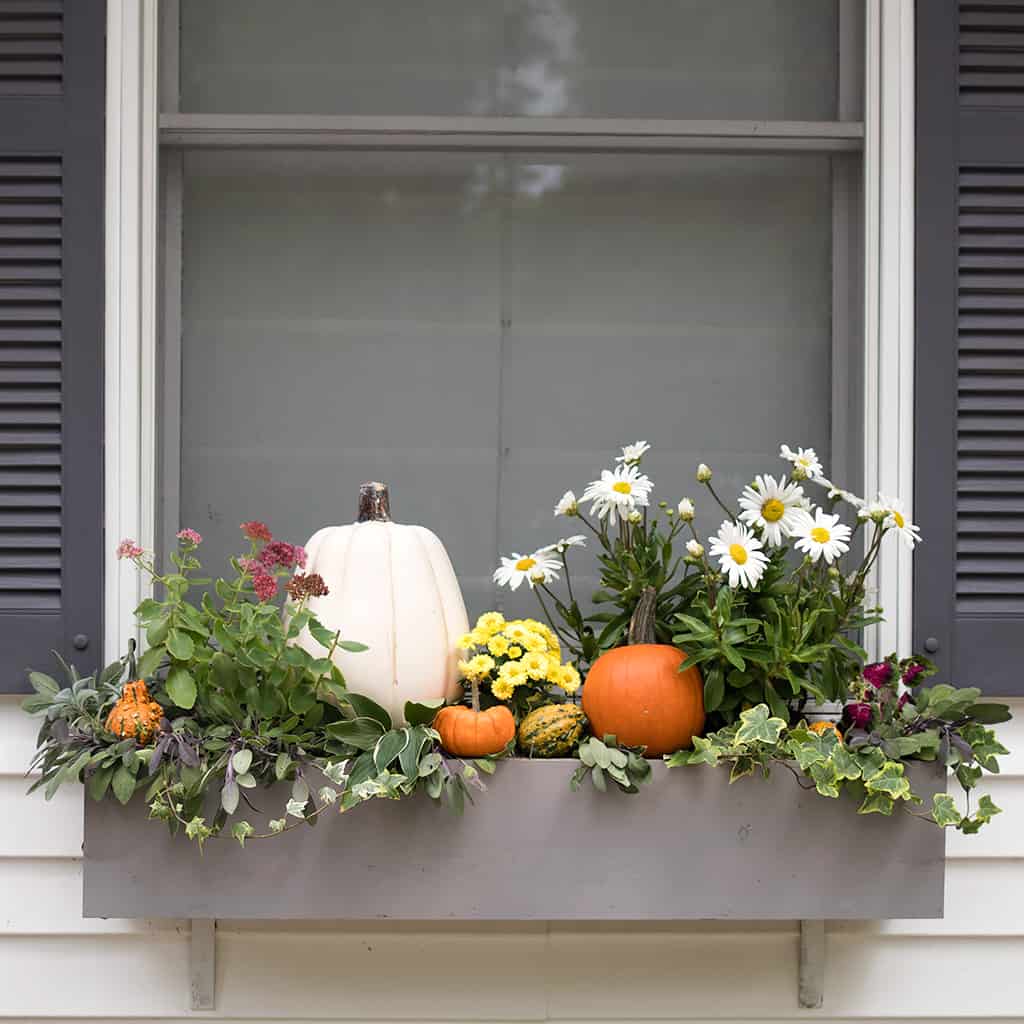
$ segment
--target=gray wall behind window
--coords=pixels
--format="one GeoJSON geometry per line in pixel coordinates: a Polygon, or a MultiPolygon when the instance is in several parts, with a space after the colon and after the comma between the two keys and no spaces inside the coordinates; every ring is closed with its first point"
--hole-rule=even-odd
{"type": "MultiPolygon", "coordinates": [[[[490,576],[498,552],[529,550],[576,528],[551,518],[552,505],[568,486],[580,492],[624,443],[646,438],[655,446],[647,467],[656,481],[655,500],[698,494],[692,474],[698,460],[711,461],[724,494],[732,495],[758,471],[782,472],[777,443],[812,444],[828,460],[831,380],[831,213],[829,161],[818,157],[516,156],[428,154],[202,152],[186,154],[185,173],[182,370],[181,523],[201,529],[218,558],[237,549],[241,520],[264,517],[278,535],[301,542],[322,524],[352,521],[359,482],[376,477],[392,484],[396,519],[429,525],[447,544],[473,614],[497,604],[490,576]]],[[[506,611],[533,611],[528,595],[503,593],[506,611]]],[[[700,526],[712,530],[721,517],[703,501],[700,526]]],[[[582,555],[583,588],[593,585],[593,562],[582,555]]]]}

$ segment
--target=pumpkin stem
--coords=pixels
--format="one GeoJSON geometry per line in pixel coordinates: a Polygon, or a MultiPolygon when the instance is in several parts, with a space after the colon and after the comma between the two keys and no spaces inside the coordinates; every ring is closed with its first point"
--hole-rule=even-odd
{"type": "Polygon", "coordinates": [[[471,705],[473,713],[479,713],[480,709],[479,687],[476,680],[470,680],[470,689],[471,705]]]}
{"type": "Polygon", "coordinates": [[[128,677],[131,681],[137,677],[136,647],[136,641],[133,637],[128,639],[128,652],[127,659],[128,677]]]}
{"type": "Polygon", "coordinates": [[[387,485],[379,482],[372,481],[360,485],[357,521],[361,523],[369,521],[384,522],[390,522],[391,518],[389,493],[387,485]]]}
{"type": "Polygon", "coordinates": [[[654,587],[648,586],[644,590],[640,597],[630,621],[628,636],[628,645],[643,644],[652,644],[656,642],[655,629],[657,591],[654,587]]]}

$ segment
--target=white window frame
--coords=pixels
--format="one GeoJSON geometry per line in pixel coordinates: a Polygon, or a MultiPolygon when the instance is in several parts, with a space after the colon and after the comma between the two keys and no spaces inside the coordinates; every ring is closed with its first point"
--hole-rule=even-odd
{"type": "MultiPolygon", "coordinates": [[[[128,536],[153,549],[158,537],[158,285],[162,267],[158,249],[160,79],[177,81],[176,55],[158,56],[159,17],[177,16],[175,0],[107,0],[107,120],[106,119],[105,528],[108,548],[105,565],[104,650],[109,658],[124,650],[135,629],[132,611],[144,594],[134,569],[117,562],[112,551],[117,539],[128,536]]],[[[914,306],[914,0],[843,0],[846,5],[864,3],[863,476],[866,493],[900,494],[912,510],[914,306]]],[[[868,647],[874,652],[910,651],[912,604],[912,555],[902,545],[886,545],[874,576],[880,604],[887,609],[887,620],[872,631],[868,647]]],[[[735,129],[720,122],[649,122],[640,142],[669,149],[706,148],[710,138],[723,151],[733,146],[735,129]]],[[[566,121],[549,127],[525,119],[504,119],[499,125],[505,147],[514,133],[518,144],[532,149],[547,131],[566,132],[566,121]]],[[[332,145],[365,131],[357,118],[316,119],[305,144],[315,144],[317,138],[332,145]]],[[[202,130],[223,138],[225,131],[236,131],[236,140],[294,129],[295,119],[253,118],[244,133],[209,118],[202,130]]],[[[770,126],[769,147],[808,148],[807,130],[783,121],[770,126]]],[[[590,148],[615,127],[613,122],[585,118],[572,122],[582,145],[590,148]]],[[[810,138],[811,147],[846,149],[847,131],[839,122],[810,138]]],[[[400,141],[431,131],[433,118],[404,119],[400,141]]],[[[164,118],[164,138],[188,129],[172,116],[164,118]]],[[[485,127],[466,120],[467,131],[485,127]]],[[[197,141],[194,118],[190,142],[197,141]]],[[[842,69],[840,70],[840,106],[842,107],[842,69]]]]}

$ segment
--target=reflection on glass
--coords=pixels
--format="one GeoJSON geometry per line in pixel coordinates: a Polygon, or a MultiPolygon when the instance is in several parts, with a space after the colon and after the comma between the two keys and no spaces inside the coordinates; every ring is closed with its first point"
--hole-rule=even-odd
{"type": "MultiPolygon", "coordinates": [[[[711,461],[724,494],[738,491],[757,471],[780,471],[777,442],[815,446],[828,461],[831,381],[830,173],[827,159],[814,157],[588,156],[209,151],[186,155],[182,364],[181,523],[199,528],[217,558],[235,549],[240,521],[261,517],[286,538],[302,541],[321,525],[351,521],[359,482],[382,478],[392,486],[396,519],[429,525],[447,544],[473,615],[502,602],[509,613],[534,612],[527,592],[497,594],[490,578],[498,552],[531,550],[559,535],[550,509],[568,486],[579,492],[626,442],[644,439],[655,445],[648,462],[660,498],[674,502],[694,489],[691,475],[698,460],[711,461]]],[[[699,507],[701,528],[718,526],[712,510],[699,507]]]]}
{"type": "Polygon", "coordinates": [[[181,110],[201,112],[327,113],[361,115],[448,115],[783,119],[831,119],[835,114],[836,0],[433,0],[427,5],[406,0],[290,0],[181,0],[181,110]]]}

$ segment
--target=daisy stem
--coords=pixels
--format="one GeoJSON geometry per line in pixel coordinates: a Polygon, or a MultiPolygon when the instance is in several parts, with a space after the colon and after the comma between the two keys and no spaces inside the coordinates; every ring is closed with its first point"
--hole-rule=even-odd
{"type": "Polygon", "coordinates": [[[736,516],[725,504],[717,494],[710,480],[703,482],[714,499],[734,524],[736,521],[736,516]]]}
{"type": "Polygon", "coordinates": [[[591,530],[597,538],[601,541],[603,546],[607,547],[603,534],[591,524],[589,520],[581,512],[577,510],[576,517],[580,519],[584,526],[591,530]]]}
{"type": "MultiPolygon", "coordinates": [[[[557,601],[556,596],[542,583],[534,587],[534,592],[540,604],[547,622],[557,637],[568,646],[573,653],[576,653],[578,649],[573,644],[571,638],[563,634],[555,622],[540,592],[542,590],[546,592],[551,597],[553,601],[557,601]]],[[[579,654],[583,652],[579,647],[579,654]]]]}
{"type": "Polygon", "coordinates": [[[575,605],[575,599],[571,582],[571,574],[569,569],[565,550],[561,550],[560,554],[563,565],[567,590],[571,602],[575,605]]]}

